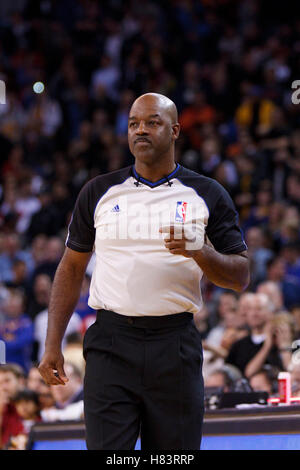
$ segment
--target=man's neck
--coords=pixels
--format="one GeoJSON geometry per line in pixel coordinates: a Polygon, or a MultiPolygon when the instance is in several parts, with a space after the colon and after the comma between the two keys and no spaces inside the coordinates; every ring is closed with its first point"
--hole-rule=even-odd
{"type": "Polygon", "coordinates": [[[264,326],[260,326],[262,327],[257,327],[252,329],[251,331],[251,335],[262,335],[264,332],[264,326]]]}
{"type": "Polygon", "coordinates": [[[155,182],[166,176],[173,172],[176,168],[176,164],[173,160],[163,163],[159,162],[158,164],[153,164],[149,165],[142,162],[136,160],[135,165],[136,172],[143,178],[147,179],[148,181],[155,182]]]}

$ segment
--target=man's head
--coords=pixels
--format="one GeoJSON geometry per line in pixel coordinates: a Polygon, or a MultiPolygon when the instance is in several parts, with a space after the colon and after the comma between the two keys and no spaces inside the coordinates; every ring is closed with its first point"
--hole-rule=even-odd
{"type": "Polygon", "coordinates": [[[13,401],[15,405],[17,411],[19,415],[22,419],[28,420],[35,419],[39,415],[40,407],[39,397],[37,393],[29,389],[25,389],[18,392],[13,401]]]}
{"type": "Polygon", "coordinates": [[[27,379],[27,388],[37,393],[39,397],[40,404],[42,409],[48,408],[54,406],[55,402],[49,385],[45,383],[38,370],[36,366],[33,366],[29,371],[27,379]]]}
{"type": "Polygon", "coordinates": [[[278,310],[283,309],[283,297],[282,292],[278,284],[278,283],[271,281],[266,281],[259,284],[256,291],[258,293],[262,293],[267,295],[271,303],[273,303],[275,310],[278,310]]]}
{"type": "Polygon", "coordinates": [[[130,150],[137,160],[145,164],[153,164],[163,160],[174,159],[174,144],[179,135],[180,128],[176,106],[170,99],[163,95],[155,93],[147,93],[136,99],[132,106],[129,114],[128,127],[128,140],[130,150]]]}
{"type": "Polygon", "coordinates": [[[55,400],[60,406],[64,406],[80,389],[82,385],[82,376],[80,370],[73,364],[65,361],[64,369],[67,376],[69,380],[65,385],[52,385],[51,388],[52,393],[55,400]]]}
{"type": "Polygon", "coordinates": [[[59,262],[63,254],[64,248],[64,244],[62,240],[58,237],[50,237],[48,241],[46,246],[47,256],[47,261],[57,263],[59,262]]]}
{"type": "Polygon", "coordinates": [[[246,233],[246,241],[249,249],[251,249],[255,250],[264,247],[264,236],[263,232],[261,228],[256,226],[248,229],[246,233]]]}
{"type": "Polygon", "coordinates": [[[285,275],[285,262],[283,258],[281,257],[272,257],[272,258],[268,260],[266,264],[267,268],[267,276],[268,280],[276,282],[281,281],[282,281],[285,275]]]}
{"type": "Polygon", "coordinates": [[[219,298],[218,311],[219,316],[223,319],[226,317],[227,313],[231,313],[236,312],[237,306],[237,296],[234,291],[230,291],[226,292],[226,291],[221,294],[219,298]]]}
{"type": "Polygon", "coordinates": [[[49,302],[52,284],[52,282],[50,278],[47,274],[41,274],[37,275],[34,281],[34,287],[33,285],[34,292],[36,299],[39,304],[47,306],[49,302]]]}
{"type": "Polygon", "coordinates": [[[249,303],[247,312],[246,313],[246,317],[247,323],[251,330],[258,329],[263,329],[267,323],[272,319],[273,313],[273,305],[271,304],[267,295],[260,293],[256,293],[251,299],[249,303]]]}
{"type": "Polygon", "coordinates": [[[19,365],[10,363],[12,364],[7,364],[0,366],[0,391],[3,396],[5,396],[8,401],[12,400],[19,391],[24,388],[25,379],[25,375],[23,369],[19,365]]]}
{"type": "Polygon", "coordinates": [[[206,378],[205,383],[205,387],[215,387],[222,388],[224,392],[228,392],[230,390],[232,383],[232,381],[226,371],[222,369],[218,369],[213,372],[206,378]]]}
{"type": "Polygon", "coordinates": [[[255,374],[250,378],[249,382],[251,386],[254,391],[264,391],[268,393],[270,396],[272,393],[272,381],[267,371],[262,369],[255,374]]]}
{"type": "Polygon", "coordinates": [[[255,294],[250,292],[246,292],[242,294],[241,295],[238,302],[238,306],[237,315],[239,319],[240,325],[246,325],[247,321],[247,312],[251,304],[251,302],[255,294]]]}
{"type": "Polygon", "coordinates": [[[25,300],[24,296],[23,291],[16,289],[11,289],[7,298],[5,299],[3,309],[6,315],[11,318],[17,318],[21,316],[23,314],[24,310],[24,300],[25,300]]]}

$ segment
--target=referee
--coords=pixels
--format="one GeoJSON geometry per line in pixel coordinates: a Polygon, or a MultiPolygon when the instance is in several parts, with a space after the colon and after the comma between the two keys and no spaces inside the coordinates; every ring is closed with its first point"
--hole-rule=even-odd
{"type": "Polygon", "coordinates": [[[65,252],[56,272],[50,302],[45,353],[39,367],[40,373],[48,384],[65,384],[68,380],[64,372],[61,345],[63,336],[78,299],[84,274],[91,255],[95,250],[96,262],[90,288],[89,305],[97,311],[97,320],[87,331],[84,338],[83,353],[86,360],[86,370],[84,382],[84,408],[87,448],[95,450],[133,450],[140,432],[142,450],[196,450],[200,449],[204,408],[204,390],[202,374],[202,348],[199,334],[193,323],[193,316],[202,306],[200,283],[203,273],[216,285],[238,291],[244,290],[249,281],[247,249],[238,224],[238,216],[230,196],[216,181],[184,168],[175,161],[175,142],[179,135],[180,127],[175,104],[163,95],[148,93],[136,99],[131,108],[128,123],[129,148],[135,158],[135,165],[94,178],[83,187],[77,199],[68,233],[65,252]]]}

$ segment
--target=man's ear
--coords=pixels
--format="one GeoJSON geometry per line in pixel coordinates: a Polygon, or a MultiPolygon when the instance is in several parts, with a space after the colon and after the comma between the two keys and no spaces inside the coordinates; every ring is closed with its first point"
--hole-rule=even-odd
{"type": "Polygon", "coordinates": [[[178,123],[172,125],[173,135],[174,140],[177,140],[179,136],[180,132],[180,124],[178,123]]]}

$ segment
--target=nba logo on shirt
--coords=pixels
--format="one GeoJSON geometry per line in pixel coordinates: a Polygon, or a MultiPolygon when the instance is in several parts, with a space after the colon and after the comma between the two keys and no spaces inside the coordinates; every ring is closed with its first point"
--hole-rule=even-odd
{"type": "Polygon", "coordinates": [[[185,223],[186,213],[187,202],[178,201],[177,204],[176,208],[175,221],[185,223]]]}

